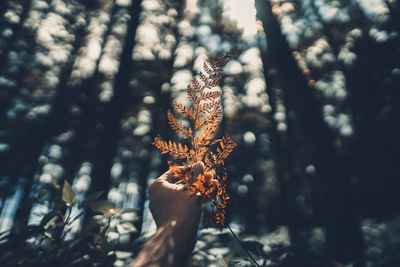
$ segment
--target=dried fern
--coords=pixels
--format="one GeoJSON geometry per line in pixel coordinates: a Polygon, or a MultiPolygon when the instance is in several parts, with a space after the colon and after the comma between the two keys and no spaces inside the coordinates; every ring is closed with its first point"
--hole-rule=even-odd
{"type": "Polygon", "coordinates": [[[216,224],[221,228],[225,225],[225,210],[229,197],[226,191],[226,183],[227,175],[224,161],[237,145],[233,142],[227,133],[220,139],[215,139],[214,135],[218,129],[222,115],[221,100],[221,92],[214,89],[221,81],[222,68],[226,65],[230,58],[239,51],[232,49],[223,56],[218,56],[207,63],[204,63],[203,68],[187,87],[187,92],[192,106],[185,106],[175,101],[174,106],[179,113],[191,123],[187,125],[176,118],[171,110],[167,111],[168,122],[177,135],[183,138],[186,143],[182,143],[170,141],[165,141],[158,135],[152,144],[164,154],[169,154],[177,163],[169,162],[170,168],[173,172],[179,183],[184,183],[187,190],[194,194],[200,195],[204,203],[210,200],[212,206],[216,208],[216,212],[213,216],[216,224]],[[197,180],[193,181],[188,168],[183,170],[178,168],[177,162],[186,165],[190,165],[199,161],[205,162],[205,174],[199,176],[197,180]]]}

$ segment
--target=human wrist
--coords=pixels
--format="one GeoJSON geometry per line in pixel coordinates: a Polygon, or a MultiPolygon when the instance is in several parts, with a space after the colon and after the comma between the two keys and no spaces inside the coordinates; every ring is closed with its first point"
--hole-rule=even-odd
{"type": "Polygon", "coordinates": [[[175,238],[176,246],[176,251],[179,253],[190,254],[190,253],[193,249],[195,245],[197,237],[198,223],[188,223],[187,221],[183,220],[177,220],[179,221],[175,221],[171,222],[172,228],[172,233],[174,240],[175,238]]]}
{"type": "Polygon", "coordinates": [[[198,225],[199,225],[200,217],[196,216],[177,216],[179,217],[170,218],[161,224],[159,228],[164,227],[170,227],[172,226],[173,228],[183,232],[190,232],[197,231],[198,225]]]}

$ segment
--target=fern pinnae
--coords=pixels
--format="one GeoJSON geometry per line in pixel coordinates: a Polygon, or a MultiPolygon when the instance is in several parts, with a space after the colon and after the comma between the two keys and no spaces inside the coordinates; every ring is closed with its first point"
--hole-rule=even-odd
{"type": "Polygon", "coordinates": [[[192,137],[192,131],[190,127],[187,131],[186,128],[186,124],[182,122],[177,121],[176,117],[173,115],[171,110],[168,110],[167,113],[168,121],[171,127],[178,135],[183,137],[183,138],[187,139],[192,137]]]}
{"type": "Polygon", "coordinates": [[[187,92],[192,103],[197,106],[199,104],[200,100],[196,95],[195,91],[193,89],[189,84],[187,87],[187,92]]]}
{"type": "Polygon", "coordinates": [[[170,142],[163,141],[158,135],[152,144],[164,154],[168,154],[176,160],[180,160],[186,166],[202,160],[205,164],[205,171],[215,175],[216,180],[208,178],[204,175],[195,181],[191,177],[188,172],[181,171],[176,164],[169,163],[171,171],[173,172],[179,183],[183,183],[186,189],[195,194],[200,194],[203,202],[210,200],[212,205],[217,209],[214,219],[217,225],[222,228],[225,220],[225,208],[229,197],[226,192],[226,182],[227,176],[224,161],[232,151],[235,145],[228,135],[214,141],[214,136],[218,129],[222,115],[221,98],[222,93],[220,89],[216,90],[216,87],[220,84],[222,75],[222,68],[237,51],[232,49],[223,56],[219,56],[214,59],[210,59],[209,63],[204,62],[203,67],[193,79],[187,87],[187,92],[191,105],[183,105],[175,101],[174,104],[177,113],[189,120],[189,128],[185,123],[178,121],[170,109],[167,114],[168,122],[177,135],[187,139],[188,145],[169,141],[170,142]]]}
{"type": "Polygon", "coordinates": [[[200,79],[203,83],[207,80],[208,77],[201,71],[200,70],[197,74],[200,79]]]}
{"type": "Polygon", "coordinates": [[[221,96],[221,92],[219,91],[212,91],[210,92],[203,92],[201,95],[201,99],[208,100],[213,100],[221,96]]]}
{"type": "Polygon", "coordinates": [[[186,117],[190,119],[194,122],[196,119],[196,111],[191,107],[184,106],[176,101],[175,100],[174,104],[177,110],[181,113],[183,117],[186,117]]]}
{"type": "Polygon", "coordinates": [[[212,71],[212,68],[211,70],[205,61],[203,64],[203,68],[205,72],[209,75],[211,75],[212,71]]]}

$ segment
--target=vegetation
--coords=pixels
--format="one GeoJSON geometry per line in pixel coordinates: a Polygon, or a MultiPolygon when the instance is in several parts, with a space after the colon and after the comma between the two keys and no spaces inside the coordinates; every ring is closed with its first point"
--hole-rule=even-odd
{"type": "Polygon", "coordinates": [[[193,181],[189,169],[185,170],[180,170],[175,163],[169,163],[171,171],[173,171],[178,183],[183,183],[186,189],[194,195],[198,194],[201,198],[203,203],[212,200],[212,207],[216,207],[215,220],[216,224],[222,229],[225,222],[225,210],[229,197],[226,192],[227,173],[224,162],[236,145],[227,133],[220,139],[215,139],[214,135],[218,129],[222,115],[221,102],[220,98],[221,92],[214,89],[219,83],[220,85],[222,69],[233,55],[237,54],[237,50],[232,49],[223,56],[219,56],[214,59],[210,60],[210,68],[206,62],[203,66],[203,72],[199,72],[198,77],[193,79],[192,84],[187,86],[187,92],[192,105],[191,107],[174,102],[175,108],[180,112],[182,116],[190,121],[190,125],[189,129],[186,124],[177,120],[170,110],[168,110],[168,121],[171,127],[177,134],[187,141],[188,145],[177,142],[169,141],[163,141],[160,137],[156,137],[153,144],[160,150],[162,154],[169,154],[176,160],[182,161],[186,166],[199,161],[205,162],[205,174],[198,177],[197,181],[193,181]]]}
{"type": "Polygon", "coordinates": [[[106,237],[106,232],[110,228],[112,220],[116,220],[121,221],[121,227],[123,227],[121,215],[129,213],[135,213],[138,209],[130,208],[122,209],[118,207],[112,202],[104,200],[98,200],[104,192],[95,192],[91,194],[79,204],[75,210],[73,209],[76,199],[76,194],[69,183],[66,179],[62,188],[54,181],[55,193],[61,193],[61,201],[50,201],[50,190],[42,190],[37,199],[37,205],[45,201],[50,202],[50,211],[45,214],[36,214],[42,218],[38,225],[22,227],[17,222],[12,230],[1,234],[0,237],[0,249],[1,253],[0,258],[3,266],[37,266],[44,264],[51,266],[91,266],[95,265],[106,266],[111,265],[115,260],[115,256],[108,255],[110,245],[106,237]],[[83,217],[85,217],[85,222],[81,230],[78,234],[75,229],[78,222],[83,217]]]}
{"type": "MultiPolygon", "coordinates": [[[[186,186],[208,198],[204,211],[215,215],[210,205],[223,185],[230,198],[224,210],[224,228],[220,231],[213,220],[206,229],[202,223],[191,266],[254,266],[229,232],[229,226],[259,265],[274,266],[400,266],[400,197],[399,190],[400,116],[400,6],[397,0],[318,1],[278,0],[265,1],[173,0],[4,0],[0,9],[0,264],[34,266],[40,264],[72,266],[123,266],[131,262],[143,242],[154,230],[147,203],[147,186],[169,167],[164,157],[154,147],[153,142],[166,151],[176,165],[181,165],[202,159],[216,177],[205,176],[200,184],[192,184],[186,175],[186,186]],[[224,66],[224,75],[211,78],[222,90],[203,89],[211,99],[203,102],[221,101],[218,126],[216,114],[212,119],[218,127],[206,149],[184,135],[190,128],[200,141],[200,132],[191,118],[199,106],[194,105],[202,96],[192,82],[193,76],[200,85],[214,73],[212,64],[203,62],[236,46],[241,52],[224,66]],[[238,145],[224,162],[229,177],[223,182],[224,173],[213,158],[226,149],[225,131],[238,145]],[[87,197],[94,198],[91,205],[79,208],[87,197]],[[198,99],[187,97],[188,83],[198,99]],[[122,213],[125,208],[135,208],[134,212],[122,213]]],[[[213,109],[194,120],[200,122],[213,114],[213,109]]]]}

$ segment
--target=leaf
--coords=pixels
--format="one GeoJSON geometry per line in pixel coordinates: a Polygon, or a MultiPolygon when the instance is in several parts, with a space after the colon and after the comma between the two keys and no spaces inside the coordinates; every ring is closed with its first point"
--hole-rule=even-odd
{"type": "Polygon", "coordinates": [[[49,190],[44,188],[45,189],[40,190],[40,193],[39,191],[37,199],[40,200],[45,196],[51,192],[49,190]]]}
{"type": "Polygon", "coordinates": [[[119,213],[121,210],[121,208],[117,208],[113,209],[109,209],[108,212],[105,212],[104,215],[109,216],[115,215],[119,213]]]}
{"type": "Polygon", "coordinates": [[[97,191],[93,193],[92,193],[88,196],[87,196],[85,200],[84,200],[78,205],[78,209],[81,209],[87,207],[91,203],[99,198],[104,192],[105,191],[97,191]]]}
{"type": "Polygon", "coordinates": [[[169,154],[176,159],[182,159],[187,158],[187,154],[188,150],[187,146],[178,143],[178,145],[170,140],[169,142],[163,141],[160,137],[156,137],[154,140],[153,145],[160,150],[162,154],[169,154]]]}
{"type": "Polygon", "coordinates": [[[200,101],[200,100],[196,95],[196,94],[193,89],[192,89],[190,85],[187,86],[187,91],[188,95],[190,98],[190,99],[194,105],[198,105],[200,101]]]}
{"type": "Polygon", "coordinates": [[[224,262],[227,266],[233,257],[235,253],[233,252],[229,254],[224,257],[224,262]]]}
{"type": "Polygon", "coordinates": [[[184,138],[189,138],[191,137],[191,133],[190,129],[188,130],[186,130],[186,124],[182,122],[178,122],[176,118],[172,113],[171,110],[168,110],[167,113],[168,121],[172,129],[179,135],[184,136],[184,138]]]}
{"type": "Polygon", "coordinates": [[[57,179],[53,176],[52,175],[51,180],[53,185],[56,189],[60,189],[60,185],[58,183],[57,179]]]}
{"type": "Polygon", "coordinates": [[[216,181],[212,183],[205,179],[196,181],[193,181],[188,174],[183,174],[176,168],[170,164],[170,168],[178,182],[185,184],[185,188],[192,194],[200,194],[204,203],[210,199],[212,205],[216,207],[216,211],[213,215],[218,226],[222,229],[225,219],[225,208],[229,198],[226,191],[226,180],[227,178],[226,169],[223,161],[229,156],[236,144],[232,141],[228,135],[216,141],[214,135],[217,131],[222,117],[221,94],[221,90],[215,87],[220,84],[222,77],[222,68],[238,50],[232,49],[223,56],[219,56],[209,60],[209,63],[204,62],[203,67],[188,85],[186,90],[190,101],[186,106],[176,101],[174,103],[176,113],[173,114],[170,109],[167,113],[168,122],[172,129],[177,135],[186,139],[183,144],[169,140],[165,141],[158,135],[152,144],[164,154],[168,154],[180,163],[188,166],[198,161],[204,161],[206,171],[214,171],[216,181]],[[183,123],[175,114],[187,119],[188,124],[183,123]]]}
{"type": "Polygon", "coordinates": [[[204,71],[209,75],[213,72],[212,71],[208,66],[206,62],[204,62],[203,67],[204,71]]]}
{"type": "Polygon", "coordinates": [[[65,203],[68,206],[72,206],[74,203],[76,198],[76,194],[73,190],[70,184],[67,180],[64,180],[64,184],[62,190],[62,199],[65,203]]]}
{"type": "Polygon", "coordinates": [[[52,212],[47,213],[42,219],[39,225],[39,227],[43,227],[42,228],[46,226],[49,221],[53,218],[59,215],[59,213],[55,211],[50,211],[52,212]]]}
{"type": "Polygon", "coordinates": [[[100,201],[95,201],[91,203],[88,205],[91,210],[95,212],[99,212],[103,214],[109,214],[110,212],[110,210],[115,210],[115,203],[105,200],[98,200],[100,201]]]}
{"type": "Polygon", "coordinates": [[[130,213],[136,212],[140,210],[141,209],[135,208],[126,208],[124,209],[120,212],[121,214],[130,213]]]}
{"type": "Polygon", "coordinates": [[[264,245],[260,242],[255,240],[249,240],[247,241],[242,241],[241,244],[242,245],[244,249],[251,252],[260,257],[265,257],[266,255],[263,249],[264,245]]]}

